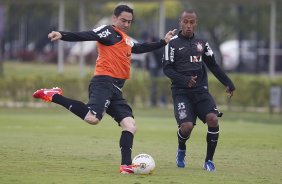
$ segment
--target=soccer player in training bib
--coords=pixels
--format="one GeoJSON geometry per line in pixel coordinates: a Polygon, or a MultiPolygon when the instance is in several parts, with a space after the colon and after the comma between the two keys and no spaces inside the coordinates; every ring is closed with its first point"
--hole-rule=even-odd
{"type": "Polygon", "coordinates": [[[89,101],[86,105],[85,103],[64,97],[60,88],[45,89],[37,90],[33,95],[34,98],[38,98],[61,105],[91,125],[95,125],[99,123],[105,113],[109,114],[118,124],[122,130],[120,140],[121,158],[120,173],[133,173],[132,166],[131,150],[132,148],[134,135],[136,131],[135,121],[131,108],[123,97],[122,94],[122,88],[125,82],[130,76],[130,61],[131,53],[143,53],[152,51],[163,47],[169,42],[175,31],[169,31],[165,36],[165,38],[157,42],[147,43],[135,43],[131,41],[130,37],[126,34],[133,20],[133,9],[132,9],[126,5],[120,5],[115,8],[112,18],[113,25],[104,25],[91,31],[79,32],[75,32],[53,31],[47,35],[51,41],[61,40],[66,41],[97,41],[98,53],[94,75],[89,85],[89,101]]]}
{"type": "Polygon", "coordinates": [[[217,64],[212,50],[206,41],[196,36],[194,32],[197,24],[197,16],[195,12],[191,10],[183,12],[179,20],[180,26],[180,32],[172,38],[171,42],[165,47],[163,62],[163,69],[165,74],[171,81],[171,87],[174,106],[174,112],[178,127],[177,135],[178,139],[178,148],[176,158],[176,163],[179,168],[185,168],[186,142],[190,137],[191,132],[196,124],[196,119],[197,117],[203,122],[207,124],[208,128],[206,138],[207,144],[206,159],[205,157],[203,168],[208,171],[214,171],[215,167],[213,159],[219,135],[219,129],[218,118],[222,115],[217,108],[214,100],[208,90],[208,80],[206,66],[226,88],[227,93],[231,97],[235,88],[232,82],[229,78],[217,64]]]}

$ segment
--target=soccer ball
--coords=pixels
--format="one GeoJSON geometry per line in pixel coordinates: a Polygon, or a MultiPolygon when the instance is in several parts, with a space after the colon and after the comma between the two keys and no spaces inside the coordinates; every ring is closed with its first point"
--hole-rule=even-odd
{"type": "Polygon", "coordinates": [[[141,154],[139,154],[133,158],[132,162],[133,166],[133,170],[135,174],[151,174],[155,168],[155,163],[154,159],[150,155],[143,153],[141,154]]]}

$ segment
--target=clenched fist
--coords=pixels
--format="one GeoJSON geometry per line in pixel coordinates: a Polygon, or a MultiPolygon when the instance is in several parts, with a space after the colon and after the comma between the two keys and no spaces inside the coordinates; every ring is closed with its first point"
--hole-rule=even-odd
{"type": "Polygon", "coordinates": [[[61,33],[56,31],[52,31],[52,32],[48,34],[48,38],[52,41],[55,41],[61,39],[62,37],[61,33]]]}

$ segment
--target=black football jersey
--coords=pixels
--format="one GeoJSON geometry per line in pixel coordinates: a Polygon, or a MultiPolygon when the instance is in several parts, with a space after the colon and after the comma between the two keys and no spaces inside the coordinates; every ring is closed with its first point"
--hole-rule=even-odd
{"type": "Polygon", "coordinates": [[[172,88],[188,88],[188,82],[192,76],[197,76],[196,82],[197,80],[196,86],[191,87],[191,89],[198,90],[208,90],[208,78],[206,69],[206,65],[209,69],[217,78],[224,86],[229,86],[231,90],[235,88],[232,82],[229,78],[217,64],[212,50],[209,45],[208,42],[195,36],[189,38],[183,37],[180,31],[178,35],[174,36],[168,45],[167,44],[164,51],[163,62],[163,68],[165,75],[171,79],[172,84],[172,88]]]}

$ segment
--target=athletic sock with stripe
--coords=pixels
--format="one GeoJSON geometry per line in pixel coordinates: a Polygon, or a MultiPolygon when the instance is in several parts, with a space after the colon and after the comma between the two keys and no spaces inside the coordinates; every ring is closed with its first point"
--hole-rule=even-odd
{"type": "Polygon", "coordinates": [[[219,134],[219,127],[208,127],[208,130],[206,138],[207,144],[207,150],[206,157],[205,161],[212,160],[213,160],[213,158],[216,148],[218,140],[219,134]]]}

